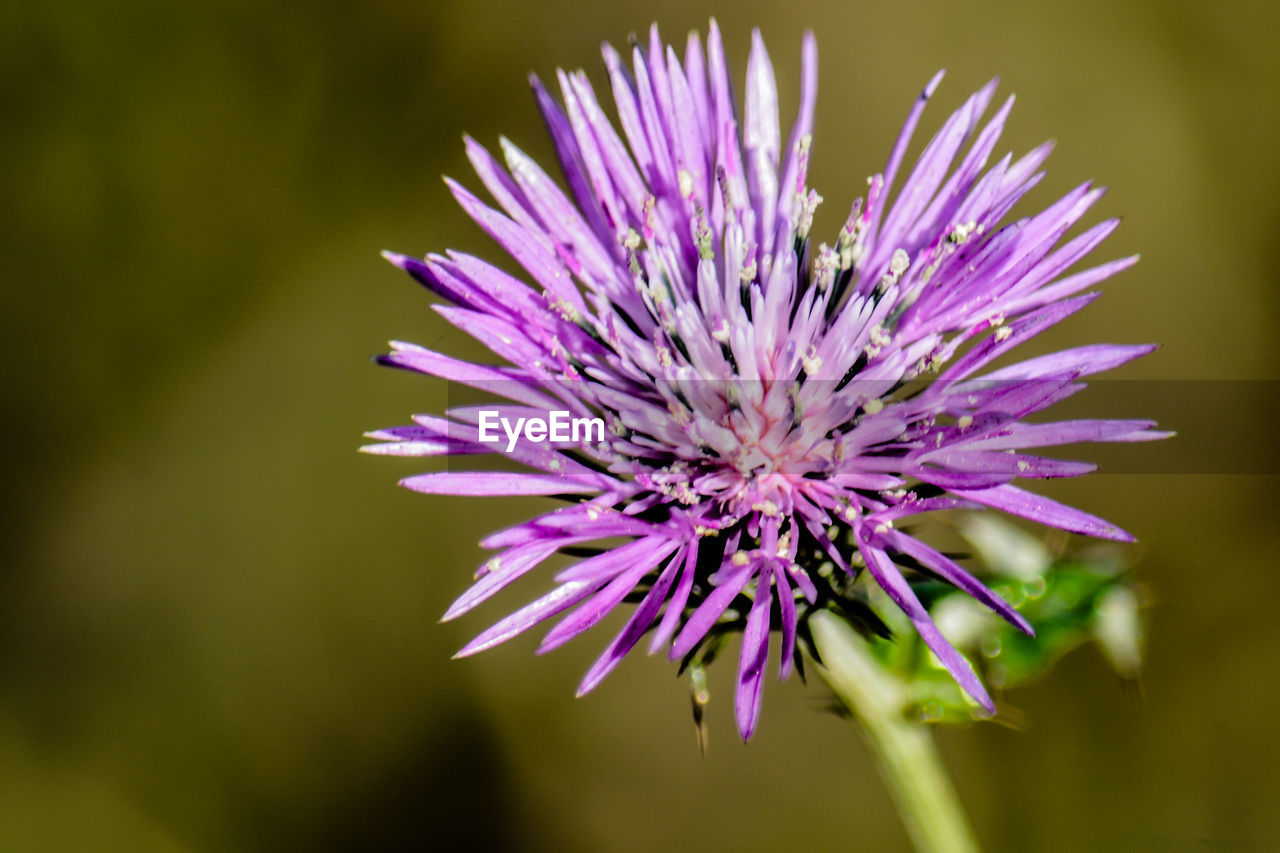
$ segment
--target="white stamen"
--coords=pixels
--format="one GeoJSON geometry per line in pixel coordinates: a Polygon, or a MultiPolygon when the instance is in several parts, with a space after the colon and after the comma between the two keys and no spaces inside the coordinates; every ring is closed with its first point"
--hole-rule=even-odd
{"type": "Polygon", "coordinates": [[[804,370],[807,375],[812,376],[820,370],[823,364],[823,360],[818,356],[816,346],[811,344],[802,359],[802,365],[804,370]]]}
{"type": "Polygon", "coordinates": [[[692,175],[686,170],[680,169],[677,175],[679,189],[681,196],[687,200],[692,198],[694,188],[692,175]]]}
{"type": "Polygon", "coordinates": [[[908,267],[910,263],[910,259],[908,253],[904,250],[898,247],[894,252],[890,261],[889,268],[890,273],[896,277],[900,276],[908,267]]]}

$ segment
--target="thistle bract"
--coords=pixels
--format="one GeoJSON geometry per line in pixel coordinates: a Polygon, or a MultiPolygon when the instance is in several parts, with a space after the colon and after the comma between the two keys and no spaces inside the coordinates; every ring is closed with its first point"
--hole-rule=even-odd
{"type": "Polygon", "coordinates": [[[519,278],[465,253],[388,258],[445,301],[436,310],[495,354],[494,365],[472,364],[407,343],[394,343],[383,363],[487,390],[506,402],[456,408],[373,434],[372,452],[402,455],[506,454],[523,467],[519,472],[448,470],[408,477],[404,487],[445,495],[556,495],[570,503],[482,541],[495,552],[445,617],[459,617],[560,552],[581,558],[557,574],[549,592],[481,633],[460,654],[480,652],[557,616],[538,651],[554,648],[588,629],[625,600],[635,607],[586,675],[578,692],[592,690],[646,634],[648,649],[687,659],[710,637],[741,631],[735,711],[744,739],[756,728],[769,649],[777,648],[781,678],[793,670],[803,616],[857,582],[880,586],[967,694],[989,712],[992,702],[967,660],[939,632],[902,570],[922,572],[955,586],[1029,634],[1025,619],[954,560],[900,528],[903,521],[938,510],[994,508],[1067,531],[1125,541],[1130,535],[1101,519],[1023,490],[1016,480],[1081,475],[1093,466],[1033,455],[1027,449],[1089,441],[1135,441],[1160,437],[1146,421],[1084,420],[1030,423],[1026,419],[1082,388],[1081,378],[1148,353],[1152,346],[1089,345],[994,368],[991,363],[1091,302],[1090,287],[1135,262],[1132,257],[1069,273],[1118,223],[1109,220],[1062,241],[1103,192],[1085,183],[1037,214],[1010,220],[1013,205],[1038,182],[1050,145],[988,165],[1013,99],[983,123],[996,83],[975,92],[943,125],[908,172],[901,167],[913,132],[942,75],[934,77],[915,101],[885,166],[830,241],[815,245],[809,234],[820,197],[806,184],[817,83],[816,41],[804,38],[799,114],[783,140],[773,70],[759,32],[753,35],[741,103],[736,99],[714,21],[705,44],[691,34],[681,59],[656,30],[625,59],[606,44],[612,116],[583,73],[558,73],[559,101],[536,77],[531,82],[564,175],[563,187],[512,143],[501,140],[501,160],[469,138],[466,152],[496,208],[451,179],[447,184],[462,207],[525,271],[519,278]],[[569,422],[584,426],[579,436],[551,428],[569,422]]]}

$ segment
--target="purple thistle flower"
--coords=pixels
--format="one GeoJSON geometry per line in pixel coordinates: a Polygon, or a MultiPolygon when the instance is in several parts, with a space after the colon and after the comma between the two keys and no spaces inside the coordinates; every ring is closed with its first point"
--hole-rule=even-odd
{"type": "Polygon", "coordinates": [[[469,137],[467,155],[501,213],[450,179],[447,185],[466,212],[525,270],[523,281],[467,254],[386,257],[448,303],[435,308],[507,363],[500,366],[471,364],[406,343],[394,343],[383,363],[488,390],[511,401],[487,411],[512,423],[558,411],[608,422],[608,432],[588,441],[491,441],[482,407],[468,406],[373,434],[372,453],[431,456],[508,452],[527,471],[445,471],[406,478],[401,484],[419,492],[453,495],[558,495],[573,503],[487,538],[482,546],[497,551],[443,618],[459,617],[558,553],[582,554],[588,542],[622,538],[625,544],[587,556],[559,573],[553,590],[480,634],[459,655],[483,651],[560,614],[538,651],[555,648],[596,623],[626,599],[637,603],[627,622],[584,677],[578,695],[591,691],[649,631],[648,649],[685,659],[717,631],[742,630],[735,710],[743,739],[755,730],[772,630],[780,631],[780,676],[792,671],[803,615],[829,602],[834,588],[867,573],[909,617],[929,647],[969,695],[990,713],[995,708],[969,663],[939,632],[902,571],[905,566],[954,584],[1029,634],[1031,628],[1013,608],[950,558],[894,526],[897,522],[937,510],[990,507],[1068,531],[1128,542],[1129,534],[1094,516],[1022,490],[1013,480],[1081,475],[1093,466],[1027,454],[1025,449],[1086,441],[1136,441],[1162,437],[1148,421],[1082,420],[1030,424],[1024,419],[1084,387],[1079,378],[1145,355],[1153,346],[1089,345],[986,371],[994,360],[1093,301],[1086,289],[1135,262],[1128,258],[1065,274],[1117,226],[1110,219],[1057,246],[1103,192],[1085,183],[1037,215],[1004,223],[1011,208],[1040,179],[1049,144],[987,167],[1013,98],[982,125],[996,82],[974,93],[931,140],[895,195],[891,191],[918,120],[942,75],[934,76],[914,104],[883,172],[873,177],[832,244],[810,245],[809,232],[819,196],[805,185],[816,91],[816,44],[804,37],[800,112],[783,147],[773,70],[759,32],[753,34],[743,104],[736,102],[714,20],[705,46],[691,33],[682,62],[653,28],[628,65],[610,45],[603,46],[618,123],[609,118],[583,72],[558,72],[559,104],[536,77],[531,80],[569,192],[511,143],[502,139],[504,165],[469,137]]]}

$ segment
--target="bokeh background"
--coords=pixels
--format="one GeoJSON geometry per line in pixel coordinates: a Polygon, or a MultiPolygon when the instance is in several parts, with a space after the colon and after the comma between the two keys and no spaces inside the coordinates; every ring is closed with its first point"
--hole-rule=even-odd
{"type": "Polygon", "coordinates": [[[383,247],[419,254],[451,247],[496,254],[450,200],[439,175],[469,176],[459,133],[493,144],[501,133],[551,165],[524,75],[581,66],[603,80],[597,45],[659,22],[673,41],[717,13],[740,81],[752,24],[763,28],[792,115],[802,30],[819,33],[821,77],[812,182],[828,200],[817,227],[832,229],[883,159],[913,96],[938,66],[950,72],[921,128],[925,135],[993,73],[1021,96],[1001,147],[1020,152],[1049,136],[1060,143],[1026,211],[1091,176],[1113,188],[1095,216],[1126,217],[1100,257],[1143,252],[1143,263],[1106,286],[1106,296],[1043,343],[1162,341],[1164,349],[1119,374],[1131,380],[1174,380],[1178,401],[1154,400],[1185,431],[1146,473],[1107,473],[1051,490],[1138,533],[1130,554],[1154,598],[1143,699],[1126,692],[1094,650],[1070,655],[1050,679],[1007,696],[1031,721],[1025,732],[988,725],[941,733],[942,748],[979,834],[992,850],[1264,850],[1280,840],[1280,639],[1274,382],[1224,396],[1222,379],[1276,380],[1280,213],[1280,6],[1226,2],[775,2],[614,4],[497,2],[40,2],[0,4],[0,190],[3,194],[3,508],[0,531],[0,849],[165,851],[294,850],[695,851],[902,850],[907,842],[866,752],[815,685],[769,684],[759,735],[745,748],[732,732],[731,667],[712,671],[711,754],[698,756],[685,686],[662,659],[630,659],[589,699],[572,699],[579,676],[613,632],[607,626],[546,658],[534,658],[532,636],[463,663],[449,655],[539,581],[457,623],[435,624],[482,558],[476,540],[534,505],[421,497],[393,487],[414,466],[355,454],[362,432],[444,406],[444,385],[370,364],[389,337],[473,353],[429,308],[429,298],[377,256],[383,247]]]}

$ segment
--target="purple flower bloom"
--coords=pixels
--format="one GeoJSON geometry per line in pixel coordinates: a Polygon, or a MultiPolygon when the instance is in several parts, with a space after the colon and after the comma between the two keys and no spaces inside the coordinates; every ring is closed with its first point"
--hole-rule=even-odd
{"type": "Polygon", "coordinates": [[[1117,226],[1111,219],[1057,245],[1103,192],[1085,183],[1037,215],[1005,223],[1009,210],[1039,179],[1050,145],[986,166],[1013,102],[1011,97],[982,125],[996,83],[975,92],[933,137],[895,195],[891,191],[918,120],[942,75],[934,76],[914,104],[883,172],[874,176],[832,244],[810,245],[809,232],[819,196],[805,186],[816,92],[816,45],[810,33],[803,43],[801,108],[783,147],[773,70],[759,33],[754,33],[742,105],[734,97],[718,29],[712,21],[705,47],[691,34],[682,61],[653,28],[628,67],[611,46],[604,46],[617,122],[608,117],[584,74],[559,72],[560,104],[535,77],[531,82],[563,171],[567,193],[512,143],[501,141],[505,167],[474,140],[465,140],[470,161],[501,213],[450,179],[447,184],[462,207],[528,274],[523,281],[465,254],[387,257],[448,303],[436,310],[507,363],[497,367],[468,363],[400,342],[382,362],[501,394],[510,404],[461,407],[374,434],[373,452],[424,456],[507,453],[528,471],[445,471],[406,478],[410,490],[447,495],[559,495],[572,503],[485,539],[482,546],[497,551],[444,618],[464,614],[559,552],[585,557],[557,575],[553,590],[482,633],[458,654],[485,650],[561,613],[538,651],[555,648],[598,622],[625,599],[637,603],[625,625],[586,674],[578,694],[590,691],[651,630],[649,649],[684,658],[725,626],[743,633],[735,712],[744,739],[755,729],[772,630],[780,632],[780,676],[792,670],[802,616],[865,572],[909,616],[928,646],[974,700],[990,712],[994,706],[970,665],[938,631],[901,569],[924,571],[955,585],[1029,633],[1020,614],[953,560],[894,525],[933,510],[991,507],[1072,532],[1125,541],[1132,537],[1104,520],[1023,490],[1013,480],[1080,475],[1093,466],[1030,455],[1024,449],[1086,441],[1135,441],[1161,437],[1147,421],[1093,420],[1029,423],[1024,419],[1082,388],[1080,378],[1144,355],[1152,346],[1089,345],[990,370],[989,364],[1093,300],[1084,290],[1135,262],[1128,258],[1065,274],[1117,226]],[[607,422],[608,434],[545,441],[548,424],[493,441],[494,418],[527,424],[555,413],[607,422]],[[583,547],[605,538],[626,544],[595,552],[583,547]]]}

